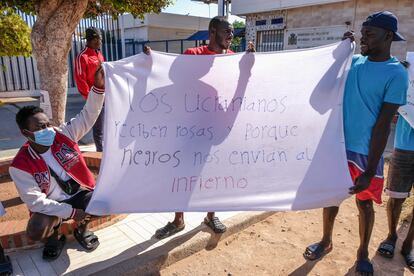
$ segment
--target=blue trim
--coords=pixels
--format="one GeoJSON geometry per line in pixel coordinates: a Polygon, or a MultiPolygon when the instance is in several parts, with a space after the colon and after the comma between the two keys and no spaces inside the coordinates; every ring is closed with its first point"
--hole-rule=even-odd
{"type": "MultiPolygon", "coordinates": [[[[348,161],[355,163],[362,171],[365,171],[367,167],[368,161],[368,156],[362,154],[347,150],[346,152],[348,161]]],[[[382,156],[381,159],[377,167],[376,171],[376,175],[382,177],[383,177],[384,173],[383,174],[384,164],[384,160],[382,156]]]]}
{"type": "MultiPolygon", "coordinates": [[[[209,38],[208,30],[200,30],[202,31],[198,31],[190,36],[185,40],[191,40],[189,41],[196,40],[208,40],[209,38]]],[[[244,37],[245,35],[245,28],[235,28],[233,33],[234,37],[244,37]]]]}
{"type": "Polygon", "coordinates": [[[195,33],[186,39],[189,40],[208,40],[208,31],[206,30],[201,30],[203,31],[199,31],[195,33]]]}

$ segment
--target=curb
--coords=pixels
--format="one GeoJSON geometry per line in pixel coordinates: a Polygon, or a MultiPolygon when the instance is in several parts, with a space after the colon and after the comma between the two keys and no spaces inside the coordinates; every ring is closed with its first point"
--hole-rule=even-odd
{"type": "MultiPolygon", "coordinates": [[[[204,249],[210,250],[215,248],[220,241],[241,231],[251,225],[261,221],[276,213],[274,212],[244,212],[228,219],[224,221],[227,227],[227,231],[221,235],[212,234],[208,227],[203,224],[196,228],[180,236],[175,238],[156,248],[138,255],[136,254],[128,259],[96,272],[90,275],[149,275],[158,274],[160,270],[169,266],[204,249]]],[[[82,270],[78,270],[75,275],[83,275],[82,270]]]]}

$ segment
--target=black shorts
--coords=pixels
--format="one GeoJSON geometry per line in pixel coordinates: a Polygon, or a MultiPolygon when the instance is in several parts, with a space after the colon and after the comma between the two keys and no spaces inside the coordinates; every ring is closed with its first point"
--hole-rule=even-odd
{"type": "Polygon", "coordinates": [[[387,185],[385,191],[391,198],[405,198],[409,197],[414,183],[414,151],[410,151],[398,149],[395,149],[393,153],[389,170],[388,174],[387,185]]]}
{"type": "MultiPolygon", "coordinates": [[[[85,210],[88,205],[93,193],[93,191],[85,190],[83,189],[80,191],[72,197],[66,200],[60,202],[63,202],[71,205],[73,208],[85,210]]],[[[28,229],[34,226],[30,226],[35,224],[37,228],[39,225],[43,225],[43,227],[47,227],[48,223],[54,223],[53,226],[56,226],[56,222],[53,220],[49,220],[45,222],[45,216],[51,218],[54,216],[50,216],[40,213],[30,213],[30,218],[28,224],[28,229]]],[[[63,221],[59,218],[59,222],[63,221]]],[[[63,219],[64,221],[69,219],[63,219]]]]}
{"type": "Polygon", "coordinates": [[[70,205],[74,208],[77,209],[81,209],[85,211],[89,203],[93,193],[93,191],[86,190],[82,190],[80,191],[70,198],[61,202],[66,203],[70,205]]]}

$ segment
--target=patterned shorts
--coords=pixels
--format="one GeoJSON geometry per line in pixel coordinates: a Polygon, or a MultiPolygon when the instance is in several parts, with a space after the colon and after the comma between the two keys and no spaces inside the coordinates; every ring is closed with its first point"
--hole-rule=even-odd
{"type": "Polygon", "coordinates": [[[405,198],[409,197],[414,183],[414,151],[409,151],[405,150],[395,149],[392,156],[389,173],[388,172],[387,186],[385,190],[386,194],[393,198],[405,198]]]}

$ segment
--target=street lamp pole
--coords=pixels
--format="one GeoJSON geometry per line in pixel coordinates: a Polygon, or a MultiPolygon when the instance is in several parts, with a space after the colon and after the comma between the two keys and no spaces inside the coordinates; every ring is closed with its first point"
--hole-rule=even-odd
{"type": "Polygon", "coordinates": [[[218,0],[218,16],[224,16],[225,14],[225,0],[218,0]]]}

